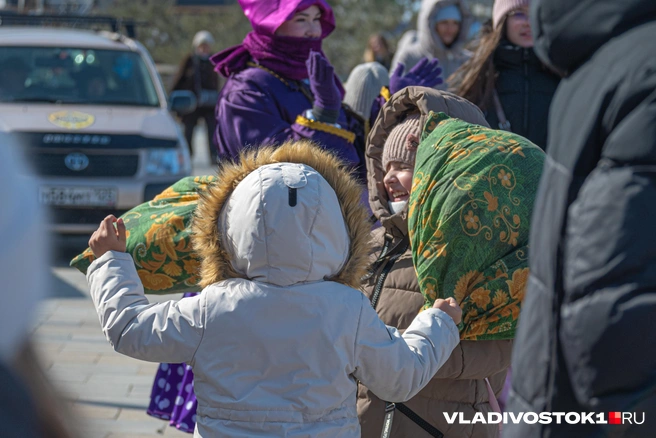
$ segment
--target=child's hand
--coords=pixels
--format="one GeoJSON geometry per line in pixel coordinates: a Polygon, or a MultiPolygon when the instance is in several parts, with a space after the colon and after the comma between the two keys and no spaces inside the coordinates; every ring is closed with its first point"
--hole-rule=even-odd
{"type": "Polygon", "coordinates": [[[89,245],[95,257],[98,258],[105,254],[108,251],[113,251],[126,252],[126,228],[122,219],[117,220],[115,216],[109,214],[101,223],[98,229],[94,232],[89,241],[89,245]],[[116,223],[116,227],[114,227],[114,223],[116,223]]]}
{"type": "Polygon", "coordinates": [[[462,314],[462,310],[454,298],[450,297],[445,300],[441,299],[437,299],[433,304],[433,308],[439,309],[447,313],[454,321],[457,326],[461,322],[462,314]]]}

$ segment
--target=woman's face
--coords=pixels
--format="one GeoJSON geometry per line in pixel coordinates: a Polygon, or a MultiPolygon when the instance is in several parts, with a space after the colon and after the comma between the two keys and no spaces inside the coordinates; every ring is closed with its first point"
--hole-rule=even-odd
{"type": "Polygon", "coordinates": [[[530,27],[528,7],[524,7],[512,11],[508,14],[506,24],[507,39],[514,45],[525,48],[533,47],[533,39],[531,29],[530,27]]]}
{"type": "Polygon", "coordinates": [[[402,201],[407,201],[411,190],[414,171],[414,167],[405,163],[395,162],[391,162],[388,166],[388,170],[383,180],[384,185],[387,192],[389,201],[395,202],[402,201]]]}
{"type": "Polygon", "coordinates": [[[385,57],[389,52],[387,46],[380,36],[374,34],[369,40],[369,45],[371,49],[375,54],[379,54],[385,57]]]}
{"type": "Polygon", "coordinates": [[[211,55],[212,50],[211,46],[207,43],[201,43],[196,49],[196,54],[202,57],[211,55]]]}
{"type": "Polygon", "coordinates": [[[306,9],[298,12],[289,20],[285,21],[276,31],[274,35],[281,36],[303,38],[312,38],[316,39],[320,38],[322,34],[321,17],[321,11],[318,6],[314,5],[306,9]]]}
{"type": "Polygon", "coordinates": [[[459,33],[460,29],[460,22],[452,19],[447,20],[443,20],[436,23],[436,31],[445,46],[450,46],[456,39],[459,33]]]}

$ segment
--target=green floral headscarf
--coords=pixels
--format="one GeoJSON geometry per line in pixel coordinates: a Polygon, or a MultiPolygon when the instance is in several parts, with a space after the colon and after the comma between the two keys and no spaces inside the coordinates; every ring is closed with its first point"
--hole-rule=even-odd
{"type": "Polygon", "coordinates": [[[460,328],[461,338],[470,340],[513,339],[528,276],[528,242],[530,219],[544,160],[544,152],[525,138],[505,131],[494,130],[452,118],[443,113],[431,112],[427,119],[417,154],[413,184],[409,202],[409,230],[414,262],[421,291],[425,298],[425,308],[430,307],[437,298],[454,297],[463,309],[463,321],[460,328]]]}

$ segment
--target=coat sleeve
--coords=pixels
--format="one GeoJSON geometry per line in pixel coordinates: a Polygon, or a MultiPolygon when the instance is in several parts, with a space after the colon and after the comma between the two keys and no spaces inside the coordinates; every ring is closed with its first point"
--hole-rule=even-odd
{"type": "Polygon", "coordinates": [[[656,214],[656,95],[653,91],[656,79],[652,68],[650,75],[639,76],[639,85],[645,93],[632,93],[607,110],[606,129],[608,133],[599,162],[583,183],[574,202],[569,206],[564,251],[564,294],[559,335],[571,385],[579,402],[600,411],[615,407],[620,393],[625,406],[637,406],[648,388],[653,388],[656,359],[653,336],[656,332],[656,239],[652,221],[656,214]],[[611,123],[611,115],[616,115],[618,120],[611,123]]]}
{"type": "Polygon", "coordinates": [[[362,294],[362,305],[356,337],[356,371],[352,374],[381,399],[396,402],[408,401],[427,384],[449,356],[459,341],[458,330],[453,320],[445,313],[437,309],[430,309],[420,313],[402,335],[394,328],[385,325],[362,294]]]}
{"type": "Polygon", "coordinates": [[[458,346],[454,349],[450,357],[438,371],[435,376],[436,379],[457,379],[476,380],[486,378],[501,372],[509,368],[511,360],[512,340],[496,340],[480,341],[462,340],[458,346]]]}
{"type": "Polygon", "coordinates": [[[308,139],[315,141],[338,155],[342,159],[355,166],[359,164],[360,160],[354,145],[355,136],[353,132],[328,124],[308,119],[302,114],[298,114],[293,122],[286,120],[281,112],[280,107],[283,103],[264,91],[254,89],[232,91],[222,96],[217,105],[217,126],[215,136],[215,140],[221,156],[233,159],[237,158],[241,150],[248,147],[257,147],[261,145],[280,144],[288,140],[308,139]]]}
{"type": "Polygon", "coordinates": [[[192,55],[187,55],[181,62],[176,73],[176,75],[173,80],[171,90],[188,90],[193,91],[193,84],[189,77],[187,73],[191,67],[192,59],[192,55]]]}
{"type": "Polygon", "coordinates": [[[90,265],[87,275],[91,296],[97,311],[103,332],[115,351],[137,359],[156,362],[192,362],[203,335],[204,327],[202,303],[204,295],[156,304],[150,304],[144,294],[144,290],[131,256],[126,253],[109,251],[90,265]]]}

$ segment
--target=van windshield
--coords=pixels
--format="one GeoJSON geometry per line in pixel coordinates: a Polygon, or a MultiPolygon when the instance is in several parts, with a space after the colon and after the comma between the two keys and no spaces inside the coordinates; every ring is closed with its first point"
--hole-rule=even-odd
{"type": "Polygon", "coordinates": [[[150,74],[144,62],[138,53],[118,50],[100,50],[79,48],[33,47],[6,47],[0,47],[0,102],[38,102],[104,105],[159,106],[159,99],[150,74]]]}

